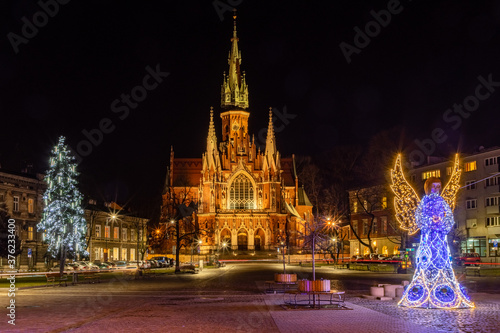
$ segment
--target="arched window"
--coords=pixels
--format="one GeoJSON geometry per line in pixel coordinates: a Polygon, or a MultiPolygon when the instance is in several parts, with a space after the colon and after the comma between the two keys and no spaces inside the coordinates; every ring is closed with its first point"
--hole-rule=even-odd
{"type": "Polygon", "coordinates": [[[233,181],[230,188],[229,199],[229,209],[255,209],[254,190],[251,182],[249,178],[242,174],[239,174],[233,181]]]}

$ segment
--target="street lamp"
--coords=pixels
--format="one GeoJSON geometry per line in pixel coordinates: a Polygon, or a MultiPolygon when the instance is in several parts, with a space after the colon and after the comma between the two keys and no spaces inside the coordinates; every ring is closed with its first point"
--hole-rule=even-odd
{"type": "MultiPolygon", "coordinates": [[[[109,239],[111,234],[111,230],[109,227],[109,231],[107,234],[105,229],[105,235],[106,243],[104,251],[105,258],[104,259],[105,262],[109,261],[109,256],[108,241],[108,237],[109,239]]],[[[112,221],[114,222],[116,220],[117,216],[116,214],[111,214],[106,220],[106,229],[108,229],[107,227],[109,226],[109,222],[112,221]]],[[[112,224],[113,226],[113,223],[112,224]]]]}

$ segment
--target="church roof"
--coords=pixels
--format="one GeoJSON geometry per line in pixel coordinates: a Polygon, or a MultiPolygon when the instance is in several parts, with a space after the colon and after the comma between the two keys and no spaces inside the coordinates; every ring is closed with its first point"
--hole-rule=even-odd
{"type": "Polygon", "coordinates": [[[313,206],[308,197],[303,187],[300,187],[298,190],[298,205],[305,206],[313,206]]]}

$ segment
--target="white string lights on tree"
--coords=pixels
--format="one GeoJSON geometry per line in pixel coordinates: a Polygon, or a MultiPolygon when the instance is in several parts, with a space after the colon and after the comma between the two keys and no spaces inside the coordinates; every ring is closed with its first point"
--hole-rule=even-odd
{"type": "Polygon", "coordinates": [[[465,290],[457,281],[451,265],[451,258],[446,236],[454,225],[453,215],[452,211],[455,206],[455,199],[459,186],[460,172],[459,159],[457,154],[454,164],[452,176],[444,190],[440,193],[441,181],[437,178],[428,178],[425,185],[426,194],[421,201],[415,191],[406,180],[403,173],[401,163],[401,156],[398,155],[394,168],[391,173],[393,183],[391,187],[395,195],[395,205],[396,217],[402,229],[407,230],[411,235],[421,229],[421,238],[419,247],[416,253],[416,269],[413,279],[405,291],[399,305],[409,307],[436,308],[470,308],[474,306],[465,290]]]}
{"type": "Polygon", "coordinates": [[[85,237],[87,225],[84,217],[84,213],[81,203],[83,198],[77,187],[77,175],[74,158],[65,144],[65,137],[60,137],[58,143],[52,151],[52,156],[50,159],[50,167],[46,174],[45,181],[49,184],[43,197],[45,205],[41,222],[38,225],[38,230],[44,231],[44,240],[48,242],[48,252],[55,257],[64,248],[74,253],[76,249],[83,251],[86,247],[85,237]]]}

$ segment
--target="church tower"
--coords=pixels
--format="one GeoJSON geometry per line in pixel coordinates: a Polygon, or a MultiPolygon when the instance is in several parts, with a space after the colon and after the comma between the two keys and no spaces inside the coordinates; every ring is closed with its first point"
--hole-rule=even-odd
{"type": "MultiPolygon", "coordinates": [[[[200,231],[200,253],[217,253],[225,246],[233,251],[272,251],[283,242],[296,249],[300,242],[298,238],[301,229],[298,225],[296,218],[290,215],[291,207],[298,208],[300,215],[312,208],[306,205],[299,209],[301,203],[293,173],[292,159],[282,159],[277,148],[273,122],[272,108],[269,109],[268,128],[264,151],[258,148],[248,126],[250,116],[248,90],[245,74],[241,70],[242,57],[239,49],[236,24],[235,14],[228,62],[229,68],[228,74],[224,73],[221,91],[221,110],[220,114],[222,126],[221,141],[218,140],[214,120],[214,109],[210,107],[206,145],[206,149],[203,153],[201,159],[191,158],[172,158],[170,166],[170,183],[173,191],[189,191],[189,195],[197,204],[197,210],[193,216],[200,231]],[[174,187],[181,180],[192,185],[174,187]]],[[[292,211],[297,215],[297,210],[292,211]]]]}

